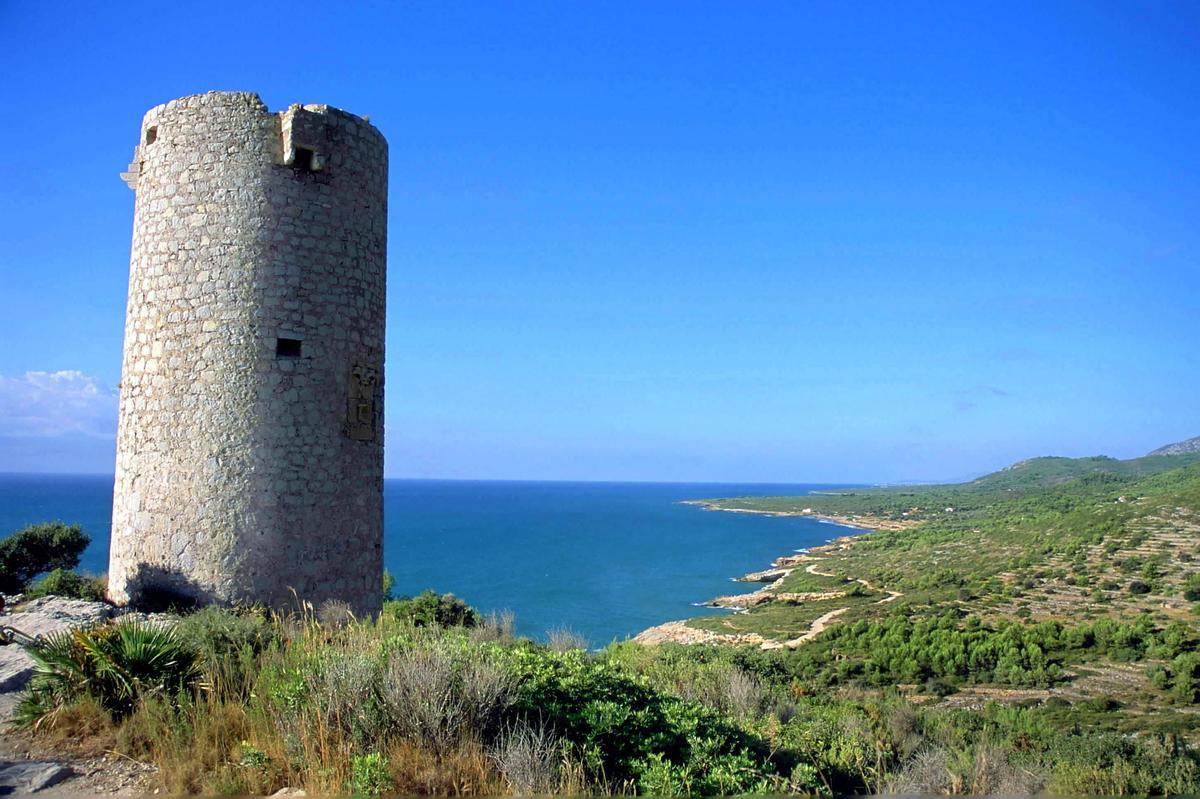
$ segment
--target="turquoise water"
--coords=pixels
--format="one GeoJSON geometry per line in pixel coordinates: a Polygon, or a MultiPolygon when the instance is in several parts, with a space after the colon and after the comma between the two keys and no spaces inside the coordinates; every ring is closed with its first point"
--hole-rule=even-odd
{"type": "MultiPolygon", "coordinates": [[[[513,610],[519,632],[539,638],[552,628],[569,628],[597,647],[669,620],[724,611],[694,607],[692,603],[755,587],[729,582],[731,577],[768,566],[772,559],[845,533],[845,529],[808,519],[711,512],[678,503],[682,500],[741,495],[798,494],[831,486],[801,485],[562,483],[387,480],[385,484],[385,563],[397,579],[396,591],[411,594],[427,588],[452,592],[484,611],[513,610]]],[[[94,539],[80,567],[98,573],[106,569],[113,478],[105,476],[0,475],[0,536],[33,522],[56,519],[81,524],[94,539]]]]}

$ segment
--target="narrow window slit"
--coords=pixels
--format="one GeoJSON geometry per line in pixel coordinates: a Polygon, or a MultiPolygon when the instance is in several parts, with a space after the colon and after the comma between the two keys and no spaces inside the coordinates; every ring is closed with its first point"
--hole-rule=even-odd
{"type": "Polygon", "coordinates": [[[146,129],[145,136],[145,144],[148,145],[153,144],[157,138],[157,126],[150,126],[146,129]]]}
{"type": "Polygon", "coordinates": [[[299,339],[285,338],[277,338],[276,353],[276,358],[297,358],[301,357],[301,353],[302,341],[299,339]]]}

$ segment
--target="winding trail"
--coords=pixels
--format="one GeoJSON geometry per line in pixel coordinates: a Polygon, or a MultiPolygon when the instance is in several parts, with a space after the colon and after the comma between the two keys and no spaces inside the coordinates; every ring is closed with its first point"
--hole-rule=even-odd
{"type": "MultiPolygon", "coordinates": [[[[828,612],[815,619],[800,636],[782,641],[767,639],[757,633],[720,633],[688,627],[684,621],[669,622],[644,631],[634,638],[644,644],[656,644],[670,641],[675,643],[692,644],[706,643],[732,645],[757,645],[763,650],[793,649],[811,640],[826,630],[835,619],[849,611],[851,607],[843,607],[828,612]]],[[[888,595],[874,604],[890,603],[903,596],[902,592],[878,588],[865,579],[854,577],[854,581],[873,591],[884,590],[888,595]]],[[[814,559],[804,568],[807,573],[817,576],[836,578],[835,574],[818,570],[821,559],[814,559]]],[[[768,592],[783,582],[782,577],[769,587],[753,593],[756,595],[768,592]]]]}
{"type": "MultiPolygon", "coordinates": [[[[781,642],[767,642],[761,645],[762,649],[795,648],[817,636],[827,628],[832,620],[847,612],[850,608],[845,607],[828,612],[814,620],[807,631],[798,637],[781,642]]],[[[859,583],[869,590],[884,590],[889,595],[873,604],[883,604],[891,602],[904,595],[900,592],[884,589],[878,589],[865,579],[854,578],[854,581],[859,583]]],[[[804,569],[808,573],[817,576],[836,578],[835,574],[819,571],[818,567],[820,560],[816,559],[804,569]]]]}
{"type": "Polygon", "coordinates": [[[832,620],[848,611],[851,608],[845,607],[824,614],[813,621],[807,631],[798,637],[784,641],[764,641],[759,647],[765,650],[787,648],[795,648],[815,637],[825,630],[832,620]]]}
{"type": "MultiPolygon", "coordinates": [[[[891,602],[904,595],[903,593],[887,589],[882,589],[878,588],[865,579],[855,578],[854,581],[860,583],[869,590],[883,590],[889,595],[875,604],[883,604],[891,602]]],[[[810,574],[834,578],[836,574],[818,571],[817,566],[820,560],[815,560],[804,570],[810,574]]]]}

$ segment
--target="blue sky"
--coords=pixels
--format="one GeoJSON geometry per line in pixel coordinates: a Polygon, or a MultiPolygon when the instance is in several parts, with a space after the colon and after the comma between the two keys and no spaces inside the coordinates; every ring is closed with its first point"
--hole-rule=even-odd
{"type": "Polygon", "coordinates": [[[766,481],[873,481],[967,477],[1036,454],[1132,456],[1200,431],[1200,5],[1184,3],[358,3],[159,3],[0,3],[0,59],[6,119],[0,130],[6,164],[0,212],[0,471],[111,472],[133,196],[116,176],[128,163],[145,109],[180,95],[214,89],[257,90],[273,110],[294,102],[326,102],[372,118],[391,144],[387,447],[389,477],[766,481]]]}

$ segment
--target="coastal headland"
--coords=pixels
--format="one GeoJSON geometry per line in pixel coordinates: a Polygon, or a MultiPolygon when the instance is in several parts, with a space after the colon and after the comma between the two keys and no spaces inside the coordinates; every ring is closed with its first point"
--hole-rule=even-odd
{"type": "Polygon", "coordinates": [[[780,510],[758,507],[745,507],[740,505],[753,501],[745,499],[730,499],[728,500],[686,500],[679,504],[699,506],[705,510],[736,513],[746,513],[779,517],[806,517],[846,527],[867,531],[879,529],[906,529],[917,525],[919,521],[906,519],[897,520],[885,516],[866,513],[842,514],[816,512],[811,506],[796,509],[780,510]]]}
{"type": "Polygon", "coordinates": [[[708,511],[810,518],[841,526],[846,534],[817,547],[775,559],[769,568],[743,575],[742,581],[763,584],[747,593],[712,598],[704,604],[732,611],[658,625],[636,636],[638,643],[705,645],[785,652],[793,675],[824,684],[890,687],[917,701],[953,708],[983,708],[990,701],[1036,702],[1095,708],[1086,722],[1126,732],[1171,730],[1195,738],[1195,710],[1200,694],[1200,554],[1200,455],[1190,451],[1124,460],[1108,458],[1033,458],[963,484],[862,488],[798,496],[713,498],[687,502],[708,511]]]}
{"type": "MultiPolygon", "coordinates": [[[[762,605],[775,604],[796,607],[811,605],[824,606],[852,596],[862,596],[859,586],[869,591],[875,590],[869,581],[859,578],[845,578],[821,570],[820,566],[827,554],[853,547],[858,536],[850,535],[836,538],[821,546],[810,548],[805,553],[780,556],[773,561],[770,569],[746,574],[737,579],[742,582],[767,582],[766,586],[752,592],[722,596],[708,600],[705,605],[743,612],[762,605]],[[809,577],[826,578],[840,582],[841,586],[832,589],[800,591],[786,590],[789,578],[797,569],[809,577]]],[[[687,644],[753,645],[763,649],[794,648],[818,635],[851,607],[845,606],[828,610],[812,620],[807,629],[793,637],[782,640],[773,640],[755,632],[725,632],[690,625],[688,621],[673,621],[647,629],[634,638],[644,644],[676,643],[687,644]]],[[[809,511],[785,512],[721,507],[716,501],[686,501],[680,504],[700,505],[707,510],[752,513],[774,516],[804,516],[826,520],[837,525],[863,531],[875,529],[904,529],[916,523],[903,522],[900,527],[876,528],[868,526],[868,518],[856,516],[853,523],[840,517],[816,516],[809,511]]],[[[896,591],[886,591],[879,604],[891,602],[903,595],[896,591]]]]}

